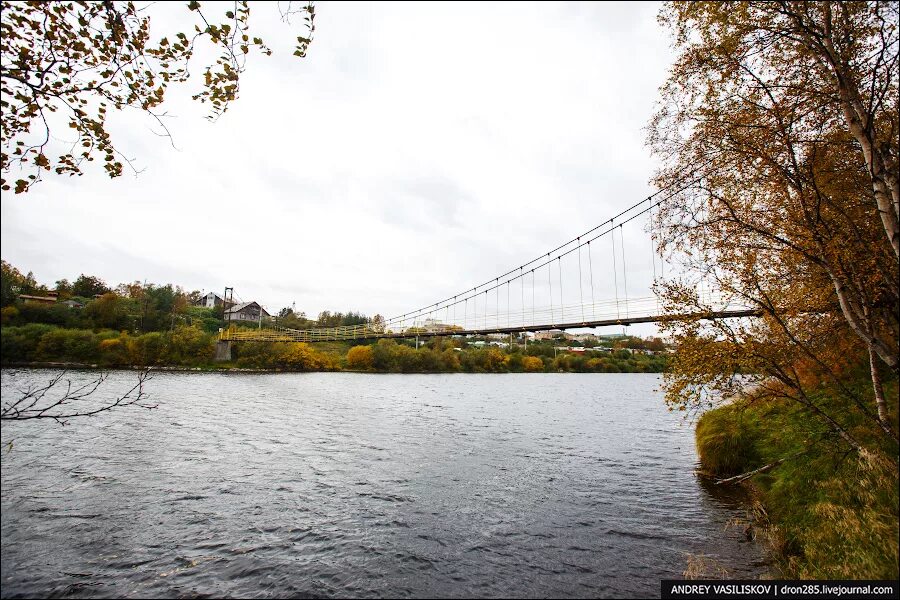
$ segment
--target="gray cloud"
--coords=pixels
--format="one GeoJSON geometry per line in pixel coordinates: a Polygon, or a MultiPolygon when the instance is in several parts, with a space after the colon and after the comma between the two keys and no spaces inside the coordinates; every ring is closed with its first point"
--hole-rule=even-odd
{"type": "MultiPolygon", "coordinates": [[[[123,148],[145,169],[139,176],[110,180],[95,172],[79,178],[49,178],[26,197],[4,194],[2,201],[2,256],[48,282],[90,271],[113,283],[136,279],[178,283],[188,289],[234,287],[243,299],[258,299],[274,310],[295,302],[307,312],[353,309],[393,315],[472,286],[571,238],[646,194],[653,165],[643,144],[643,131],[671,56],[666,36],[656,23],[657,5],[640,3],[537,4],[393,3],[319,3],[316,39],[306,60],[291,57],[290,32],[279,20],[275,8],[263,5],[254,11],[255,26],[276,52],[271,59],[252,58],[238,101],[215,125],[202,119],[205,109],[190,101],[191,85],[173,94],[168,109],[178,151],[148,131],[149,123],[131,114],[118,116],[114,124],[123,148]]],[[[638,227],[626,232],[626,247],[645,263],[628,282],[636,290],[649,282],[646,237],[638,227]]],[[[157,28],[178,21],[184,7],[158,4],[157,28]]]]}

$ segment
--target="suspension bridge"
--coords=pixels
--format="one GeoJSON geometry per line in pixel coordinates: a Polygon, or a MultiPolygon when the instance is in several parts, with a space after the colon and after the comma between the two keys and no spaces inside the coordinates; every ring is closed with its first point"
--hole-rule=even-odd
{"type": "MultiPolygon", "coordinates": [[[[715,319],[757,316],[758,311],[708,287],[701,286],[697,291],[702,311],[679,314],[667,313],[656,295],[630,296],[628,288],[629,263],[634,264],[626,252],[624,228],[644,225],[662,203],[679,190],[660,190],[567,242],[494,278],[433,303],[392,317],[355,325],[302,329],[268,326],[251,329],[228,328],[220,333],[220,341],[250,341],[315,342],[446,336],[455,335],[463,336],[587,328],[644,323],[663,323],[675,320],[715,319]],[[613,298],[601,297],[612,282],[613,298]]],[[[649,256],[653,286],[664,280],[665,258],[659,254],[651,239],[649,256]]]]}

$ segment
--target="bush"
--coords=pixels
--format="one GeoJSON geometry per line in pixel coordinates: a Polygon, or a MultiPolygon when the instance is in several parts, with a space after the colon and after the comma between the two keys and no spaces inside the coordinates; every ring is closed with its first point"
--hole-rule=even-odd
{"type": "Polygon", "coordinates": [[[544,368],[543,362],[540,358],[533,356],[527,356],[523,357],[522,364],[525,372],[543,372],[544,368]]]}
{"type": "Polygon", "coordinates": [[[150,332],[128,340],[128,353],[130,364],[146,366],[160,364],[164,356],[166,348],[166,341],[164,335],[158,332],[150,332]]]}
{"type": "Polygon", "coordinates": [[[353,346],[347,353],[347,366],[352,369],[359,370],[371,370],[374,366],[374,353],[371,346],[353,346]]]}
{"type": "Polygon", "coordinates": [[[57,361],[92,362],[98,359],[100,355],[98,345],[99,341],[93,332],[88,330],[58,329],[54,328],[42,335],[33,356],[36,361],[57,361]]]}
{"type": "Polygon", "coordinates": [[[24,362],[36,360],[35,355],[38,346],[43,335],[55,329],[51,326],[43,324],[29,324],[18,327],[5,327],[0,338],[0,356],[3,362],[24,362]]]}
{"type": "Polygon", "coordinates": [[[277,360],[278,365],[291,370],[306,371],[335,370],[339,367],[332,356],[316,351],[313,347],[306,343],[294,343],[284,344],[285,348],[277,360]]]}
{"type": "Polygon", "coordinates": [[[213,337],[197,327],[179,326],[169,335],[167,362],[171,364],[191,365],[208,363],[214,359],[215,353],[215,345],[213,337]]]}
{"type": "Polygon", "coordinates": [[[751,470],[758,465],[759,455],[754,443],[757,437],[755,425],[750,417],[746,418],[744,412],[736,405],[728,405],[706,412],[699,420],[696,427],[696,444],[699,457],[704,471],[710,475],[720,477],[735,475],[751,470]]]}

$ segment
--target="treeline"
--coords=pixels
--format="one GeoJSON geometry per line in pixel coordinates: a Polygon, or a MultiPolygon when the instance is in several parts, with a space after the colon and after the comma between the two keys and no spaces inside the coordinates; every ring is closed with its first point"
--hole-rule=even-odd
{"type": "MultiPolygon", "coordinates": [[[[134,333],[167,332],[184,325],[195,326],[208,333],[213,333],[225,326],[223,307],[207,308],[198,305],[204,294],[200,290],[187,291],[178,285],[135,282],[120,284],[114,288],[97,276],[81,274],[71,283],[65,278],[50,286],[39,283],[32,272],[25,273],[3,260],[0,264],[0,312],[3,327],[37,323],[51,325],[69,329],[110,329],[134,333]],[[55,295],[56,303],[46,303],[35,301],[28,296],[47,297],[55,295]]],[[[275,321],[278,326],[298,329],[360,324],[368,322],[368,316],[355,311],[341,312],[321,311],[315,319],[308,318],[304,312],[295,312],[293,308],[287,307],[280,310],[275,321]]],[[[238,327],[251,325],[238,322],[228,322],[238,327]]]]}
{"type": "Polygon", "coordinates": [[[296,329],[303,329],[315,327],[334,327],[364,324],[369,322],[369,318],[360,312],[350,311],[346,313],[339,312],[323,311],[314,319],[308,318],[304,312],[296,313],[292,308],[286,307],[281,310],[278,315],[278,324],[284,327],[296,329]]]}
{"type": "Polygon", "coordinates": [[[167,332],[150,332],[142,334],[133,334],[112,330],[68,329],[40,323],[31,323],[27,325],[4,327],[0,339],[0,358],[3,364],[46,362],[76,363],[112,367],[167,365],[192,367],[209,365],[215,357],[215,336],[195,327],[182,326],[167,332]]]}
{"type": "Polygon", "coordinates": [[[246,342],[234,344],[233,359],[230,363],[214,363],[216,335],[205,331],[199,326],[180,325],[169,331],[132,334],[124,331],[73,329],[38,323],[4,327],[0,343],[0,358],[3,364],[72,363],[96,365],[105,367],[164,366],[273,369],[291,371],[328,371],[345,370],[393,373],[463,372],[474,373],[543,372],[627,373],[634,372],[662,372],[667,364],[667,355],[633,351],[623,346],[630,340],[619,341],[616,349],[587,350],[577,354],[553,349],[552,342],[529,342],[528,348],[514,345],[509,348],[479,347],[462,338],[437,338],[417,349],[410,343],[382,339],[370,344],[353,346],[346,343],[317,344],[268,342],[246,342]]]}

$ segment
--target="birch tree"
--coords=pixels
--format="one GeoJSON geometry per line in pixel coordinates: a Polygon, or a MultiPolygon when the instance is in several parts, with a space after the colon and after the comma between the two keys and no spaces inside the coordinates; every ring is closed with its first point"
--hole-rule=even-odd
{"type": "MultiPolygon", "coordinates": [[[[870,360],[875,403],[871,414],[892,438],[878,364],[898,374],[898,258],[897,167],[898,102],[897,93],[898,45],[896,4],[876,2],[698,2],[667,4],[659,19],[673,31],[678,57],[649,130],[649,143],[662,162],[656,184],[683,188],[658,213],[655,229],[661,249],[679,257],[693,277],[702,277],[764,312],[764,321],[732,338],[735,343],[763,342],[755,345],[757,369],[766,343],[772,342],[769,366],[787,369],[798,358],[816,365],[819,375],[841,387],[841,361],[808,334],[821,331],[821,320],[835,315],[829,326],[832,336],[850,335],[870,360]]],[[[683,361],[675,372],[676,387],[684,389],[716,379],[701,346],[694,345],[696,365],[683,361]]],[[[693,303],[688,286],[675,284],[664,291],[674,311],[693,303]]],[[[700,333],[684,327],[680,332],[685,340],[700,333]]]]}

